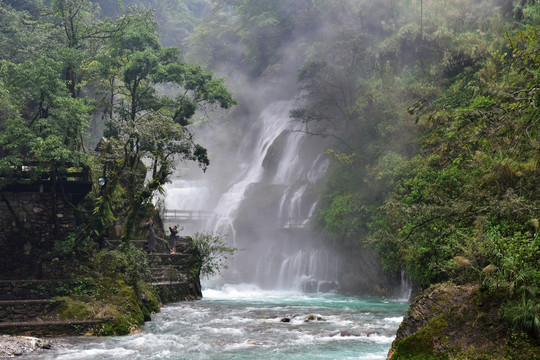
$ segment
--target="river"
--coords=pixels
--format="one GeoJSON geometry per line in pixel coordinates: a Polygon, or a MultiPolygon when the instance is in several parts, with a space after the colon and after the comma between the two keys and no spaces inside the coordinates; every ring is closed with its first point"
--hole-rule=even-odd
{"type": "Polygon", "coordinates": [[[252,285],[225,285],[219,290],[205,289],[202,300],[170,304],[166,306],[142,327],[142,333],[127,336],[103,338],[89,337],[77,337],[64,339],[68,347],[24,357],[30,359],[84,360],[89,359],[310,359],[385,359],[396,331],[408,307],[408,302],[377,298],[367,298],[329,294],[308,294],[297,292],[267,291],[252,285]]]}

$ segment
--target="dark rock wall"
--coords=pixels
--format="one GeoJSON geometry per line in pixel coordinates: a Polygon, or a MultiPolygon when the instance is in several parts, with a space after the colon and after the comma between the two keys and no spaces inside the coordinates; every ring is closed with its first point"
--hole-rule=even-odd
{"type": "Polygon", "coordinates": [[[68,289],[72,286],[70,280],[0,280],[0,301],[29,300],[49,299],[56,296],[63,296],[68,295],[68,289]]]}
{"type": "Polygon", "coordinates": [[[4,301],[0,302],[0,322],[24,322],[40,320],[48,320],[52,318],[56,318],[55,309],[63,302],[54,300],[22,300],[17,301],[4,301]]]}
{"type": "Polygon", "coordinates": [[[55,202],[52,193],[42,192],[7,192],[3,191],[0,200],[0,248],[0,277],[24,276],[38,271],[35,267],[38,259],[52,247],[56,239],[62,239],[74,229],[75,225],[74,209],[67,203],[72,201],[68,194],[66,201],[59,193],[55,202]]]}

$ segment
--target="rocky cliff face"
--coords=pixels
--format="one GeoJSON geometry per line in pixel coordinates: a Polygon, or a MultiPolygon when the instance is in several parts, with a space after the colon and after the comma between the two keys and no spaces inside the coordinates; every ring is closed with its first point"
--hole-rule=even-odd
{"type": "Polygon", "coordinates": [[[511,330],[499,315],[499,309],[505,294],[498,295],[481,291],[477,286],[467,285],[457,285],[444,283],[433,286],[419,295],[411,305],[407,314],[399,328],[388,357],[389,360],[410,359],[540,359],[540,346],[531,343],[523,336],[512,335],[511,330]]]}

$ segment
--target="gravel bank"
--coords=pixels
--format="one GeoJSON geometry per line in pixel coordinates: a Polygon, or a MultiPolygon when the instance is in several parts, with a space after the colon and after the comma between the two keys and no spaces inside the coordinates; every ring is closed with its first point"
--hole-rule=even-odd
{"type": "Polygon", "coordinates": [[[37,351],[41,351],[53,349],[57,349],[63,347],[61,342],[56,339],[42,339],[33,337],[1,335],[0,338],[0,358],[12,357],[24,355],[33,353],[37,351]]]}

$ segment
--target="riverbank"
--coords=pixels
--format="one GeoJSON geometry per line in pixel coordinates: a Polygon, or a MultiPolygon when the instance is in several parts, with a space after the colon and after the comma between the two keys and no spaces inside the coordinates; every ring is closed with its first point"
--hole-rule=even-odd
{"type": "Polygon", "coordinates": [[[44,339],[33,337],[21,336],[0,335],[0,358],[6,358],[26,355],[49,350],[57,350],[65,347],[61,339],[44,339]]]}
{"type": "Polygon", "coordinates": [[[456,285],[451,283],[435,284],[422,293],[412,302],[406,315],[397,332],[388,356],[388,360],[411,359],[493,359],[533,360],[540,359],[540,346],[525,334],[512,330],[507,322],[503,320],[500,314],[500,307],[505,298],[506,294],[503,289],[496,293],[483,291],[476,285],[456,285]]]}

